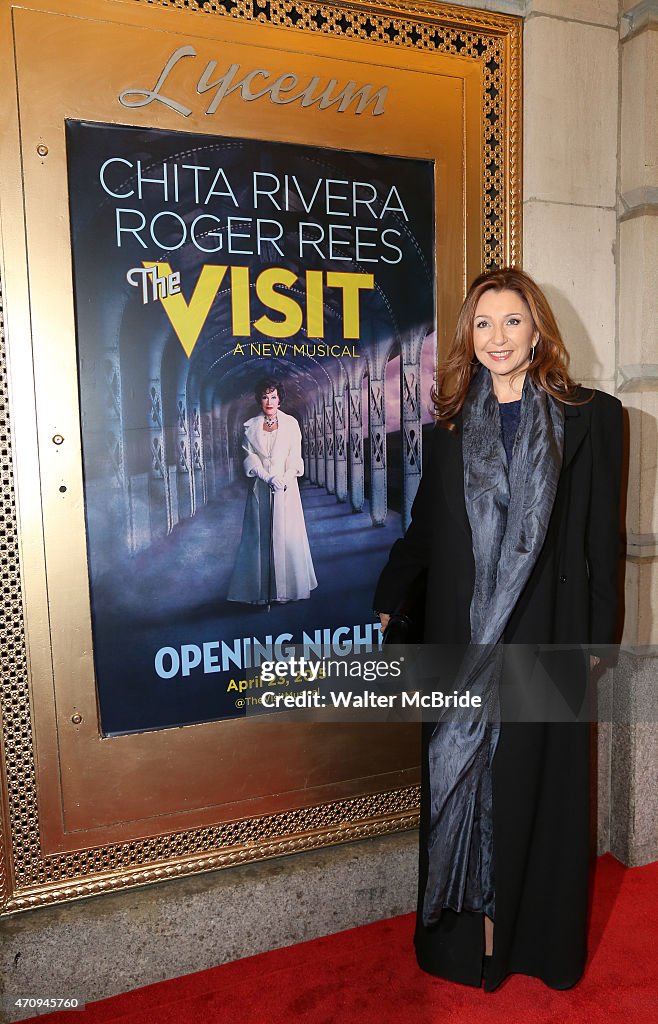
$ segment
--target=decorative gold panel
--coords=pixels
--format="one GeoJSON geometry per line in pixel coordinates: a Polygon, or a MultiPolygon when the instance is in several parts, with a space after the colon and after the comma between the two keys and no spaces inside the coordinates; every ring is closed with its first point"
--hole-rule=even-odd
{"type": "Polygon", "coordinates": [[[261,23],[351,39],[361,39],[385,45],[452,55],[475,61],[482,70],[483,82],[481,98],[482,146],[482,269],[521,263],[521,20],[497,14],[439,3],[416,3],[410,2],[378,4],[321,5],[283,0],[152,0],[130,0],[140,4],[147,3],[202,14],[255,20],[261,23]]]}
{"type": "MultiPolygon", "coordinates": [[[[38,346],[31,352],[38,296],[30,295],[30,272],[35,253],[27,248],[23,206],[53,201],[30,190],[35,170],[29,165],[23,197],[23,171],[39,101],[43,106],[43,135],[57,139],[66,113],[53,108],[49,81],[33,81],[23,50],[16,61],[28,100],[19,141],[14,53],[10,50],[14,27],[48,18],[59,27],[76,21],[76,32],[167,32],[177,39],[245,41],[314,54],[316,41],[324,56],[348,60],[347,45],[365,47],[380,76],[407,56],[421,77],[439,59],[480,116],[445,174],[454,184],[465,165],[463,192],[444,198],[437,239],[448,281],[437,290],[443,319],[438,342],[444,345],[468,279],[482,268],[520,262],[521,22],[517,19],[436,3],[320,4],[274,0],[228,0],[203,3],[138,0],[54,0],[28,9],[0,0],[3,96],[12,98],[4,114],[2,222],[11,394],[8,386],[4,330],[0,344],[0,712],[2,724],[2,765],[0,799],[0,911],[9,912],[157,880],[413,827],[416,823],[418,793],[413,731],[400,732],[404,757],[375,781],[359,775],[328,787],[319,785],[294,806],[286,806],[285,792],[217,809],[202,792],[197,802],[155,803],[153,811],[119,815],[109,793],[97,814],[84,804],[89,789],[102,783],[108,741],[100,741],[88,649],[83,639],[68,689],[57,681],[50,630],[66,619],[63,582],[46,576],[46,551],[53,547],[52,522],[42,516],[42,493],[51,455],[44,444],[61,421],[35,415],[44,376],[38,346]],[[71,732],[71,706],[85,705],[82,732],[71,732]],[[462,225],[459,236],[450,235],[446,224],[462,225]]],[[[238,744],[235,723],[220,722],[171,731],[171,748],[163,748],[161,740],[117,737],[115,757],[144,765],[144,788],[134,799],[148,805],[151,743],[181,759],[192,740],[206,751],[229,724],[238,744]]],[[[76,116],[95,114],[94,96],[77,97],[74,52],[61,53],[61,90],[75,97],[76,116]]],[[[85,611],[66,628],[89,630],[88,591],[76,583],[71,608],[85,611]]],[[[53,312],[53,338],[63,336],[72,314],[70,293],[53,312]]],[[[78,445],[67,472],[81,484],[80,453],[78,445]]],[[[367,742],[383,766],[382,732],[367,742]]],[[[134,66],[127,71],[124,86],[144,85],[134,66]]],[[[101,108],[97,120],[120,120],[120,112],[101,108]]],[[[344,744],[356,742],[353,726],[341,733],[344,744]]],[[[76,559],[84,549],[84,537],[74,538],[76,559]]],[[[58,571],[67,572],[65,541],[58,571]]],[[[76,508],[71,529],[79,528],[82,513],[76,508]]],[[[425,118],[424,129],[430,137],[436,125],[425,118]]],[[[27,53],[26,31],[16,35],[27,53]]],[[[400,728],[387,725],[363,727],[372,730],[400,728]]],[[[75,382],[67,384],[75,404],[75,382]]],[[[156,125],[168,125],[159,111],[156,125]]],[[[67,423],[77,424],[75,408],[67,423]]]]}

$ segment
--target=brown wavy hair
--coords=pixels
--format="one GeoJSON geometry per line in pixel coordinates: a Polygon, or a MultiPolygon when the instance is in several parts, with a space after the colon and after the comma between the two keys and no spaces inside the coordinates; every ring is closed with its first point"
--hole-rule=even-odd
{"type": "MultiPolygon", "coordinates": [[[[436,419],[441,425],[452,428],[452,421],[461,409],[473,377],[480,364],[474,355],[473,328],[476,308],[481,295],[489,290],[512,290],[519,294],[529,307],[537,337],[534,356],[527,370],[535,384],[554,398],[571,405],[580,404],[591,400],[592,395],[583,401],[578,395],[579,386],[568,374],[569,356],[561,336],[555,317],[543,292],[530,276],[516,267],[509,267],[483,273],[472,282],[460,311],[453,339],[445,361],[439,368],[436,383],[431,394],[436,419]]],[[[517,370],[512,379],[524,370],[517,370]]]]}

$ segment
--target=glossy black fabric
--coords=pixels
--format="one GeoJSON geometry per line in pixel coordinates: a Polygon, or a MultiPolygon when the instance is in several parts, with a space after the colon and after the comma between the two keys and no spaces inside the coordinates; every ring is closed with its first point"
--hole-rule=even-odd
{"type": "MultiPolygon", "coordinates": [[[[496,913],[493,961],[486,988],[493,988],[510,972],[530,973],[559,989],[576,983],[584,967],[588,868],[589,728],[583,725],[503,722],[493,765],[493,824],[496,913]]],[[[614,643],[617,600],[622,423],[621,406],[617,399],[597,391],[588,405],[565,406],[564,455],[547,541],[506,627],[506,644],[592,644],[614,643]]],[[[424,640],[444,644],[469,643],[469,612],[474,583],[472,540],[464,502],[462,442],[458,419],[456,432],[435,428],[407,535],[394,545],[376,591],[374,606],[384,612],[394,609],[420,570],[428,569],[424,640]]],[[[445,911],[436,927],[425,928],[419,915],[416,933],[417,957],[422,968],[455,981],[480,984],[484,936],[482,913],[445,911]]],[[[586,661],[577,654],[537,654],[569,700],[578,703],[585,685],[586,661]]],[[[423,726],[419,897],[422,901],[427,867],[426,843],[429,801],[427,745],[432,726],[423,726]]],[[[527,685],[528,674],[511,647],[502,677],[501,694],[527,685]]]]}
{"type": "Polygon", "coordinates": [[[454,685],[455,691],[479,695],[482,711],[476,722],[438,722],[428,747],[430,798],[428,875],[423,906],[423,922],[427,926],[437,923],[445,906],[456,911],[483,910],[491,919],[496,915],[493,858],[491,766],[499,736],[499,684],[505,654],[499,642],[514,607],[539,556],[550,522],[562,459],[564,416],[562,405],[552,400],[526,376],[512,464],[508,467],[502,440],[499,410],[488,371],[481,367],[472,381],[462,414],[465,505],[471,531],[475,576],[469,616],[471,642],[454,685]]]}

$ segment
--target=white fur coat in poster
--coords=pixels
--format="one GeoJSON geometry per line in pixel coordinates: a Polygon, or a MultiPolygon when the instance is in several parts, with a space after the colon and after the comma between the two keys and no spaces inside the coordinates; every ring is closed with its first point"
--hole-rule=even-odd
{"type": "Polygon", "coordinates": [[[250,481],[238,554],[228,593],[228,600],[249,603],[262,603],[306,599],[317,584],[306,531],[298,482],[304,471],[301,449],[301,433],[296,418],[278,410],[278,429],[270,434],[263,431],[263,414],[258,415],[246,421],[242,448],[247,453],[242,466],[250,481]],[[272,477],[282,478],[286,489],[272,490],[267,480],[272,477]],[[272,522],[272,547],[270,560],[270,522],[272,522]],[[269,456],[267,445],[271,436],[273,445],[269,456]]]}

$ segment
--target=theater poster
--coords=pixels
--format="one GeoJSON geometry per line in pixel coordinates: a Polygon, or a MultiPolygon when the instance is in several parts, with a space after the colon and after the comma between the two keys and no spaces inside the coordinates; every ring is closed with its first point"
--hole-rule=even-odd
{"type": "Polygon", "coordinates": [[[434,169],[432,161],[255,140],[68,120],[66,130],[88,555],[97,692],[104,734],[128,733],[240,716],[258,689],[258,665],[302,643],[310,657],[328,649],[337,656],[377,649],[381,638],[371,601],[374,585],[391,545],[407,526],[422,467],[423,441],[431,428],[430,395],[435,366],[434,169]]]}

